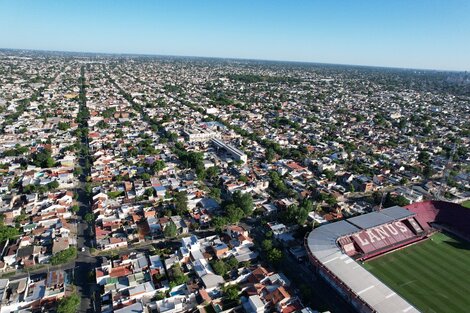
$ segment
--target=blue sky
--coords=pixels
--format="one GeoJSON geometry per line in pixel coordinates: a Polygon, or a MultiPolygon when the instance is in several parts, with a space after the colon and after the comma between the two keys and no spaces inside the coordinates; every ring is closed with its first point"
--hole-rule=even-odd
{"type": "Polygon", "coordinates": [[[128,0],[54,0],[0,0],[0,47],[51,50],[205,56],[301,61],[420,68],[459,70],[470,70],[470,0],[321,0],[235,0],[229,1],[217,0],[170,0],[164,1],[128,0]]]}

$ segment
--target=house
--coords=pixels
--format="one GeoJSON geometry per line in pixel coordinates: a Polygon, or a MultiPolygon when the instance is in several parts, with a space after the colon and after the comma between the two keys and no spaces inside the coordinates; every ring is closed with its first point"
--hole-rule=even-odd
{"type": "Polygon", "coordinates": [[[177,229],[180,234],[185,234],[189,232],[189,228],[184,219],[179,216],[171,216],[170,218],[172,222],[176,225],[177,229]]]}
{"type": "Polygon", "coordinates": [[[255,294],[248,297],[248,301],[245,303],[243,305],[247,313],[264,313],[265,309],[265,305],[261,299],[259,295],[255,294]]]}
{"type": "Polygon", "coordinates": [[[229,249],[227,245],[224,243],[220,243],[215,245],[214,245],[211,247],[214,253],[217,258],[221,258],[223,256],[227,253],[229,249]]]}
{"type": "Polygon", "coordinates": [[[167,187],[161,186],[155,186],[153,187],[156,193],[157,197],[163,198],[164,197],[165,197],[167,189],[165,188],[167,187]]]}
{"type": "Polygon", "coordinates": [[[141,302],[136,302],[134,303],[119,309],[113,311],[116,313],[141,313],[145,311],[141,302]]]}
{"type": "Polygon", "coordinates": [[[274,236],[277,237],[287,232],[287,226],[281,223],[276,224],[270,223],[268,223],[268,225],[270,229],[273,233],[274,236]]]}
{"type": "Polygon", "coordinates": [[[127,247],[127,240],[124,238],[110,237],[112,238],[105,239],[103,242],[102,246],[103,250],[107,250],[120,248],[127,247]]]}
{"type": "Polygon", "coordinates": [[[222,284],[224,284],[225,281],[223,277],[214,273],[208,262],[204,259],[198,259],[193,262],[193,267],[196,273],[201,280],[205,287],[208,292],[217,288],[222,284]]]}

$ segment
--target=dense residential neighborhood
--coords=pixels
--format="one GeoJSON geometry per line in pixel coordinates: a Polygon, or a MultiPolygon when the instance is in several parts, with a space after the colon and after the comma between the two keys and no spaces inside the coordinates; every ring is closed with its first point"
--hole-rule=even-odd
{"type": "Polygon", "coordinates": [[[0,50],[0,312],[67,312],[64,307],[75,307],[77,312],[156,312],[163,313],[194,312],[303,312],[350,311],[314,274],[308,261],[304,241],[307,233],[320,225],[394,206],[434,199],[470,205],[470,77],[468,73],[407,70],[313,64],[191,58],[55,53],[0,50]]]}

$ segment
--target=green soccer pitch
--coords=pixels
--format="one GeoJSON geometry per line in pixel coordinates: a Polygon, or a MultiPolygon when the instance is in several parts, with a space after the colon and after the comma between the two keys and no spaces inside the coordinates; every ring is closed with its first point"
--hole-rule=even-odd
{"type": "Polygon", "coordinates": [[[455,313],[461,312],[466,313],[470,312],[470,243],[461,240],[442,233],[436,233],[431,238],[424,241],[366,262],[363,266],[396,292],[422,312],[455,313]]]}
{"type": "Polygon", "coordinates": [[[466,200],[468,201],[465,201],[462,203],[461,204],[463,207],[470,208],[470,200],[466,200]]]}

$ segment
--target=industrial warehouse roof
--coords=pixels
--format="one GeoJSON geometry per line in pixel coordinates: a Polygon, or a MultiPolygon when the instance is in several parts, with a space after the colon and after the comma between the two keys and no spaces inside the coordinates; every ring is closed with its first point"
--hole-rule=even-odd
{"type": "Polygon", "coordinates": [[[408,313],[420,312],[360,265],[355,260],[343,253],[337,244],[338,238],[343,236],[352,234],[366,228],[373,227],[402,218],[413,215],[414,214],[401,207],[393,207],[379,212],[375,212],[345,220],[325,225],[315,229],[309,234],[307,241],[308,248],[313,256],[334,275],[346,285],[348,286],[350,290],[370,306],[377,312],[384,313],[395,313],[399,312],[408,313]]]}
{"type": "Polygon", "coordinates": [[[404,208],[398,206],[394,206],[380,211],[366,214],[351,218],[347,220],[349,223],[353,224],[358,227],[364,229],[370,228],[385,224],[400,219],[402,219],[415,214],[409,211],[404,208]]]}

